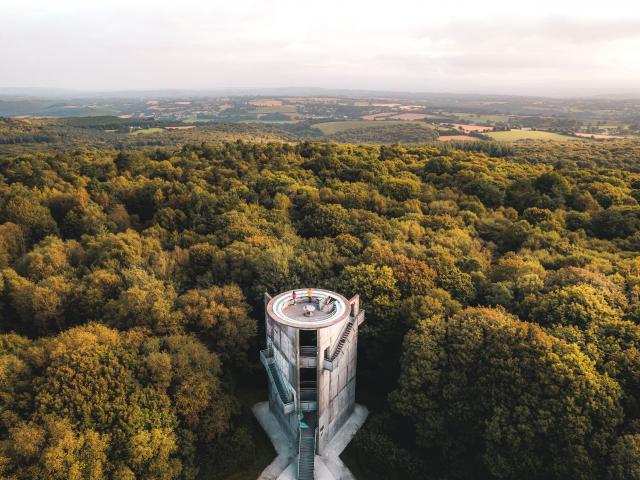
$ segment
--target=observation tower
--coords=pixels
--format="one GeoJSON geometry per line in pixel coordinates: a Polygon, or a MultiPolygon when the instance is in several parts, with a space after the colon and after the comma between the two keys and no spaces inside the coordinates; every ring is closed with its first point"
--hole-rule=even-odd
{"type": "Polygon", "coordinates": [[[295,289],[272,297],[265,293],[266,348],[260,352],[261,361],[265,368],[269,379],[269,409],[298,452],[297,477],[303,480],[314,479],[314,454],[322,455],[332,438],[353,412],[355,404],[357,346],[358,329],[364,320],[364,312],[359,309],[359,295],[348,300],[340,294],[322,289],[295,289]]]}

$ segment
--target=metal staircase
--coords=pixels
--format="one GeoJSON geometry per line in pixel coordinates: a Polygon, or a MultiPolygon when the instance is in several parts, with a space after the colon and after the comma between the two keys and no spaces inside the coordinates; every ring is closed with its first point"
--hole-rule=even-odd
{"type": "Polygon", "coordinates": [[[359,319],[360,319],[363,312],[355,318],[352,318],[345,326],[338,341],[335,345],[332,352],[325,351],[325,357],[323,363],[325,369],[332,371],[338,366],[340,356],[343,351],[345,345],[350,339],[351,335],[355,330],[356,322],[360,323],[359,319]]]}
{"type": "Polygon", "coordinates": [[[275,390],[276,396],[276,400],[284,414],[290,414],[294,412],[296,404],[295,392],[283,378],[275,361],[274,355],[272,350],[268,348],[260,351],[260,356],[261,362],[264,366],[272,386],[272,390],[275,390]]]}
{"type": "Polygon", "coordinates": [[[332,355],[330,359],[332,361],[336,359],[342,350],[350,334],[353,329],[353,323],[351,320],[347,325],[342,334],[337,346],[332,355]]]}
{"type": "Polygon", "coordinates": [[[268,367],[272,377],[277,388],[278,393],[283,403],[287,403],[290,402],[290,398],[288,392],[283,383],[275,363],[270,363],[268,367]]]}
{"type": "Polygon", "coordinates": [[[301,428],[299,438],[298,474],[298,480],[314,480],[314,468],[315,446],[315,432],[310,428],[301,428]]]}

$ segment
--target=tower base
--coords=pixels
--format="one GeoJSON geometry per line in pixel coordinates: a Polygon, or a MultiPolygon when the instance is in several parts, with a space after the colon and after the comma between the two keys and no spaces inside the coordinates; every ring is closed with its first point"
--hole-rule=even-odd
{"type": "MultiPolygon", "coordinates": [[[[257,480],[296,480],[297,468],[297,452],[276,418],[269,409],[269,403],[265,401],[256,404],[252,409],[256,418],[269,437],[278,455],[274,461],[261,473],[257,480]]],[[[343,425],[333,437],[325,449],[324,455],[315,455],[315,480],[356,480],[339,456],[363,424],[368,415],[368,409],[364,406],[356,404],[353,412],[343,425]]]]}

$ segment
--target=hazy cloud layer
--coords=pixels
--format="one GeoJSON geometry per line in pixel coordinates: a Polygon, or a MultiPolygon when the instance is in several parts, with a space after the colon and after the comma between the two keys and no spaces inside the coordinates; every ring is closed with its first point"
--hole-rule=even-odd
{"type": "Polygon", "coordinates": [[[434,91],[529,93],[578,93],[586,89],[594,91],[637,90],[640,86],[640,3],[612,1],[591,5],[584,2],[543,0],[525,5],[520,2],[486,1],[426,2],[422,0],[373,1],[351,0],[312,2],[277,0],[193,1],[157,1],[2,0],[3,15],[0,19],[0,86],[39,86],[96,89],[200,88],[304,86],[434,91]]]}

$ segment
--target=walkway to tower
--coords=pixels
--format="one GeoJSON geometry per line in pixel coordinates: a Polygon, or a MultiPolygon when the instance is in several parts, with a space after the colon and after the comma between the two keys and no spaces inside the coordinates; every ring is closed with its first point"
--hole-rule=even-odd
{"type": "Polygon", "coordinates": [[[314,472],[315,446],[315,428],[300,428],[297,476],[297,480],[314,480],[314,472]]]}
{"type": "MultiPolygon", "coordinates": [[[[270,411],[268,402],[261,402],[253,406],[253,411],[258,421],[268,435],[278,455],[270,465],[259,475],[258,480],[296,480],[298,467],[298,450],[294,448],[280,424],[270,411]]],[[[367,408],[361,405],[356,404],[354,412],[332,439],[324,455],[315,455],[315,480],[356,480],[339,457],[366,419],[368,414],[367,408]]]]}

